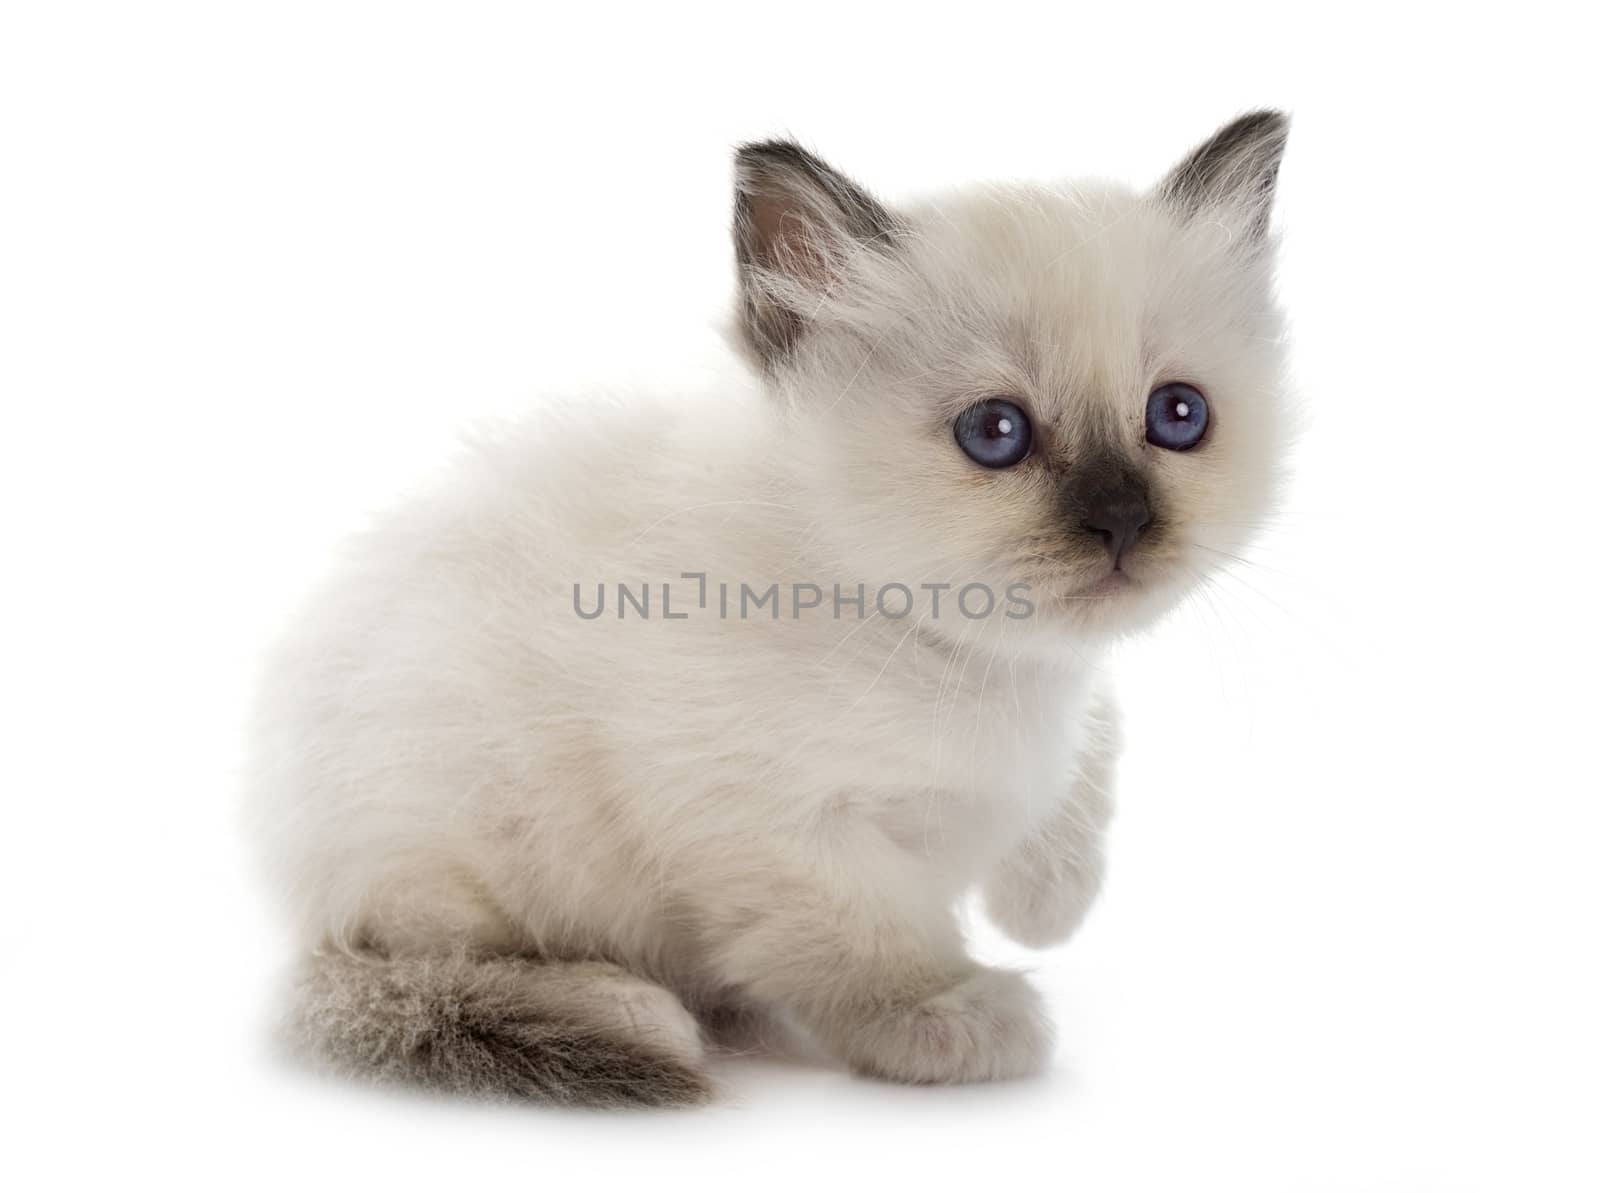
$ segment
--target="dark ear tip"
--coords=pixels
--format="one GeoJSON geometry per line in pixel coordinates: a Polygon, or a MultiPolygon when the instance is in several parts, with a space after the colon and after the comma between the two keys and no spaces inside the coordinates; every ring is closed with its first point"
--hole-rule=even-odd
{"type": "Polygon", "coordinates": [[[1220,134],[1241,143],[1252,143],[1264,145],[1275,145],[1280,151],[1287,139],[1291,121],[1289,114],[1279,109],[1258,109],[1243,114],[1228,125],[1220,134]]]}
{"type": "Polygon", "coordinates": [[[1220,129],[1188,155],[1162,182],[1158,192],[1186,217],[1206,207],[1232,206],[1248,214],[1252,237],[1259,240],[1265,235],[1280,162],[1285,151],[1290,117],[1278,109],[1257,109],[1240,115],[1220,129]]]}
{"type": "Polygon", "coordinates": [[[1274,131],[1287,131],[1292,117],[1282,109],[1263,108],[1250,111],[1242,115],[1234,122],[1236,126],[1258,130],[1263,132],[1274,131]]]}
{"type": "Polygon", "coordinates": [[[815,172],[826,168],[821,161],[793,140],[784,138],[774,138],[744,143],[736,147],[734,155],[736,170],[741,178],[755,177],[786,168],[800,168],[815,172]]]}
{"type": "Polygon", "coordinates": [[[736,160],[763,160],[773,157],[782,157],[804,152],[796,141],[786,138],[770,138],[761,140],[741,143],[735,149],[736,160]]]}

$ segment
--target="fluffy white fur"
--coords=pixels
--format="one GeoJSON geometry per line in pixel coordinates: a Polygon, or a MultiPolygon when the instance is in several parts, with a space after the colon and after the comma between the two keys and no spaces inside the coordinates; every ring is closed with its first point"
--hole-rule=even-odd
{"type": "MultiPolygon", "coordinates": [[[[742,274],[750,311],[781,310],[800,334],[787,352],[747,335],[756,368],[736,391],[669,400],[568,403],[469,449],[441,481],[396,509],[356,543],[275,659],[262,703],[252,797],[273,877],[309,953],[357,965],[309,987],[302,1023],[314,1049],[355,1069],[441,1046],[429,1026],[490,979],[501,984],[493,1015],[547,1020],[698,1070],[700,1028],[782,1018],[859,1071],[907,1081],[954,1081],[1030,1074],[1049,1061],[1048,1020],[1025,978],[970,961],[951,908],[975,886],[1000,927],[1030,946],[1058,943],[1078,925],[1099,887],[1117,729],[1101,661],[1108,642],[1155,619],[1246,538],[1268,509],[1282,452],[1280,321],[1271,295],[1271,239],[1256,234],[1283,131],[1187,192],[1183,169],[1149,194],[1108,186],[989,187],[894,211],[889,244],[847,228],[813,177],[742,163],[744,194],[779,200],[779,244],[742,274]],[[1062,536],[1053,490],[1090,445],[1120,452],[1148,477],[1163,533],[1126,561],[1131,584],[1102,594],[1105,560],[1062,536]],[[950,423],[970,403],[993,394],[1018,395],[1033,414],[1050,467],[980,470],[956,447],[950,423]],[[1032,585],[1033,618],[940,616],[874,614],[878,585],[972,582],[1032,585]],[[1144,403],[1153,386],[1176,378],[1202,386],[1215,421],[1202,450],[1172,454],[1144,443],[1144,403]],[[405,964],[456,991],[422,1022],[355,1023],[367,978],[398,983],[405,964]],[[828,598],[807,615],[716,617],[719,584],[817,583],[828,598]],[[617,617],[616,583],[653,586],[651,618],[617,617]],[[868,590],[867,616],[832,616],[833,584],[868,590]],[[574,584],[588,606],[603,582],[609,605],[597,621],[574,614],[574,584]],[[687,572],[707,573],[711,609],[700,611],[687,572]],[[662,582],[687,619],[661,617],[662,582]]],[[[490,1075],[458,1087],[551,1095],[565,1076],[514,1088],[490,1075]]],[[[614,1083],[575,1100],[631,1100],[614,1083]]]]}

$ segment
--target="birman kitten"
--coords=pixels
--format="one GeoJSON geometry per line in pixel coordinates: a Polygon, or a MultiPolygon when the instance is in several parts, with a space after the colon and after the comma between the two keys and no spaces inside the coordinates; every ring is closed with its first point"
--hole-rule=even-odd
{"type": "Polygon", "coordinates": [[[559,405],[469,450],[448,474],[358,539],[273,661],[261,705],[251,795],[275,887],[291,911],[305,952],[291,1023],[300,1047],[329,1067],[444,1090],[598,1105],[691,1103],[709,1095],[704,1049],[724,1038],[797,1031],[854,1071],[900,1082],[964,1082],[1030,1075],[1049,1064],[1052,1032],[1038,994],[1020,973],[979,965],[966,954],[954,906],[973,888],[1000,929],[1031,947],[1066,940],[1100,889],[1118,728],[1102,665],[1108,643],[1159,618],[1243,541],[1272,505],[1283,448],[1281,321],[1273,296],[1269,210],[1288,123],[1259,111],[1227,125],[1148,192],[1100,185],[991,185],[892,208],[793,142],[752,143],[737,151],[733,220],[745,384],[693,399],[559,405]]]}

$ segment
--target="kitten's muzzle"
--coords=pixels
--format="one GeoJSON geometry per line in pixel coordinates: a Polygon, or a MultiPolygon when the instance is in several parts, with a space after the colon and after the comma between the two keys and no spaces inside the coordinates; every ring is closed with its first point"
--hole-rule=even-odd
{"type": "Polygon", "coordinates": [[[1148,485],[1143,475],[1126,460],[1114,457],[1099,460],[1088,466],[1074,469],[1064,481],[1062,496],[1064,511],[1071,524],[1104,546],[1115,570],[1152,523],[1153,516],[1148,485]]]}

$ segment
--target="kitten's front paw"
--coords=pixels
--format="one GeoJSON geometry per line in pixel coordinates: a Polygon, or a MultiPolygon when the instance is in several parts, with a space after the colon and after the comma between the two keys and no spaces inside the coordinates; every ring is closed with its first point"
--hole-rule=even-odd
{"type": "Polygon", "coordinates": [[[1041,865],[1037,859],[1017,860],[996,872],[983,887],[984,905],[987,916],[1013,940],[1036,949],[1062,943],[1077,930],[1101,889],[1104,876],[1104,856],[1097,844],[1084,843],[1067,864],[1041,865]]]}
{"type": "Polygon", "coordinates": [[[1039,1073],[1048,1063],[1051,1050],[1051,1032],[1038,995],[1020,974],[997,970],[982,970],[946,991],[852,1029],[845,1051],[852,1068],[865,1074],[909,1083],[955,1083],[1013,1078],[1039,1073]]]}

